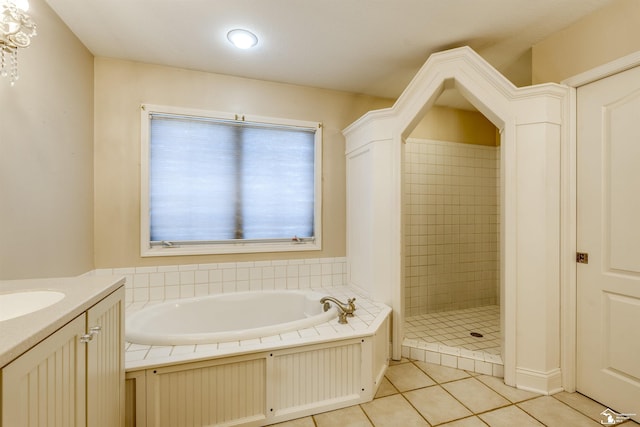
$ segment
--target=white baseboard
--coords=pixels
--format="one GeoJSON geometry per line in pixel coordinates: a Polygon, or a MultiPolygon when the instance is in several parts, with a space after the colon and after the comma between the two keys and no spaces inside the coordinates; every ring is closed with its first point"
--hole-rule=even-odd
{"type": "Polygon", "coordinates": [[[547,372],[536,371],[523,368],[516,368],[516,388],[546,395],[554,394],[563,391],[561,370],[557,368],[547,372]]]}

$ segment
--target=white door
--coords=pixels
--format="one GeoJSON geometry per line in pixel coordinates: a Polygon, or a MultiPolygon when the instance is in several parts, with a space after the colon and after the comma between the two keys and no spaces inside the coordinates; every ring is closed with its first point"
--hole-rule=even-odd
{"type": "Polygon", "coordinates": [[[633,419],[640,422],[640,66],[577,88],[577,168],[578,178],[577,201],[577,251],[588,253],[588,264],[577,264],[577,322],[577,390],[617,412],[638,414],[633,419]]]}

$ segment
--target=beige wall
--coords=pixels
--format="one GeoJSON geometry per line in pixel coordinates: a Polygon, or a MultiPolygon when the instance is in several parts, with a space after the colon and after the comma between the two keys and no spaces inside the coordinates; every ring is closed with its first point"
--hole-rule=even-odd
{"type": "Polygon", "coordinates": [[[93,269],[93,57],[42,0],[31,0],[30,13],[36,22],[38,33],[30,47],[19,51],[19,68],[20,78],[14,87],[10,87],[8,79],[0,76],[0,279],[13,279],[77,275],[93,269]]]}
{"type": "MultiPolygon", "coordinates": [[[[345,191],[344,140],[340,131],[366,111],[390,106],[392,101],[339,92],[100,58],[94,61],[92,56],[42,0],[31,0],[31,13],[36,21],[39,34],[30,47],[19,52],[21,78],[14,88],[0,78],[0,279],[61,276],[79,274],[94,268],[260,259],[294,258],[292,253],[141,259],[139,254],[139,105],[143,102],[311,120],[324,122],[324,164],[323,251],[302,253],[298,257],[345,256],[345,191]],[[95,116],[95,147],[92,142],[95,116]]],[[[640,49],[640,2],[636,0],[614,0],[612,4],[539,43],[532,50],[532,83],[560,80],[640,49]]],[[[478,113],[434,107],[414,131],[413,137],[492,145],[496,140],[494,127],[478,113]]]]}
{"type": "Polygon", "coordinates": [[[411,133],[412,138],[428,139],[473,144],[494,146],[499,145],[496,128],[491,122],[478,111],[470,111],[439,106],[435,106],[427,112],[424,118],[411,133]]]}
{"type": "Polygon", "coordinates": [[[250,260],[335,257],[345,257],[345,147],[341,130],[367,111],[391,105],[393,101],[356,95],[347,93],[296,86],[104,58],[95,58],[95,258],[96,268],[128,267],[150,265],[245,261],[250,260]],[[146,103],[323,122],[323,251],[231,255],[140,258],[139,168],[140,158],[140,106],[146,103]]]}
{"type": "Polygon", "coordinates": [[[610,5],[586,17],[565,29],[547,38],[534,46],[532,50],[532,83],[557,82],[634,52],[640,50],[640,0],[614,0],[610,5]]]}

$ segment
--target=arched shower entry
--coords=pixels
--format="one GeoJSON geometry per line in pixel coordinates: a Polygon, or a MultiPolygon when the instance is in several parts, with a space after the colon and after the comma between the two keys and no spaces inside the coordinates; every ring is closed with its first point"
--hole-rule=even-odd
{"type": "Polygon", "coordinates": [[[369,112],[345,129],[347,166],[347,282],[374,299],[388,304],[393,308],[392,359],[401,358],[404,335],[404,296],[402,186],[404,142],[446,88],[455,88],[500,131],[501,156],[500,219],[500,293],[502,344],[505,383],[541,393],[551,393],[562,389],[560,318],[561,244],[561,202],[565,187],[561,173],[561,163],[569,136],[566,120],[569,115],[569,88],[551,83],[518,89],[467,46],[435,54],[430,57],[392,107],[369,112]]]}

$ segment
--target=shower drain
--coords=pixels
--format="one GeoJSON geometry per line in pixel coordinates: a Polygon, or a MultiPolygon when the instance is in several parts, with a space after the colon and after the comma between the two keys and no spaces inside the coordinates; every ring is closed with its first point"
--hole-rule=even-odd
{"type": "Polygon", "coordinates": [[[483,336],[483,334],[476,332],[471,332],[470,335],[474,337],[482,338],[483,336]]]}

